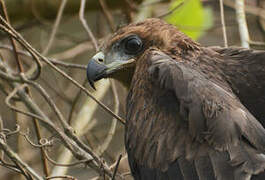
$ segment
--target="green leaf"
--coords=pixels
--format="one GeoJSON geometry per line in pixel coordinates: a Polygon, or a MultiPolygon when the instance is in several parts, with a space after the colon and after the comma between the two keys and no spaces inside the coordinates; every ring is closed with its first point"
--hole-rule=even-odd
{"type": "Polygon", "coordinates": [[[198,39],[205,31],[206,30],[212,26],[213,19],[212,18],[212,12],[210,8],[203,8],[202,4],[201,4],[200,0],[176,0],[172,2],[170,6],[170,10],[174,10],[171,14],[166,17],[165,20],[169,23],[179,27],[177,28],[190,37],[194,39],[198,39]],[[175,8],[178,7],[179,5],[179,8],[175,8]],[[183,3],[182,5],[180,4],[183,3]]]}

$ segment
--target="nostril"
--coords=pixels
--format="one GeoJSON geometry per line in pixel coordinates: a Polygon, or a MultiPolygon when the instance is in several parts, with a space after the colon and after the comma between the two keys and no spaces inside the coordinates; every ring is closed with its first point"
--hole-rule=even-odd
{"type": "Polygon", "coordinates": [[[98,60],[99,62],[103,62],[103,59],[99,58],[98,60]]]}

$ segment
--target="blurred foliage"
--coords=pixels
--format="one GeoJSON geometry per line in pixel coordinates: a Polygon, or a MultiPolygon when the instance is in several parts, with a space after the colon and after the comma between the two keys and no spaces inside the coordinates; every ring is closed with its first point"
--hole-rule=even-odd
{"type": "MultiPolygon", "coordinates": [[[[83,93],[79,94],[79,89],[62,76],[44,64],[43,65],[40,78],[36,81],[46,90],[50,97],[56,104],[65,118],[69,119],[71,125],[83,141],[87,143],[92,150],[101,154],[101,158],[109,165],[116,165],[116,160],[119,155],[124,154],[124,127],[118,123],[114,134],[109,130],[112,126],[112,117],[102,109],[96,107],[95,103],[83,93]],[[109,146],[103,154],[97,149],[101,149],[110,135],[113,136],[109,146]]],[[[206,46],[223,45],[219,6],[219,1],[181,0],[105,0],[108,10],[113,17],[113,21],[116,26],[127,24],[132,20],[142,20],[148,17],[158,17],[162,14],[167,14],[166,20],[194,39],[200,37],[199,42],[206,46]],[[212,24],[216,24],[208,31],[212,24]],[[181,7],[175,8],[182,3],[181,7]],[[206,36],[202,36],[205,31],[206,36]],[[169,9],[172,13],[168,13],[169,9]]],[[[6,4],[11,23],[34,48],[41,52],[45,49],[53,31],[56,17],[62,0],[4,0],[6,4]]],[[[81,22],[79,16],[80,0],[68,0],[66,5],[51,48],[47,56],[65,63],[73,63],[86,65],[89,59],[96,52],[81,22]]],[[[98,0],[86,0],[85,18],[91,30],[101,44],[111,31],[106,17],[98,0]]],[[[0,114],[6,129],[14,130],[14,124],[19,124],[22,132],[30,131],[30,137],[34,142],[38,142],[31,118],[13,112],[5,103],[7,93],[0,92],[0,114]]],[[[20,136],[13,135],[8,140],[8,145],[19,153],[19,156],[37,172],[43,175],[42,163],[39,152],[20,136]]],[[[49,164],[50,174],[71,175],[81,180],[90,179],[98,174],[86,166],[62,167],[49,164]]],[[[237,23],[235,19],[235,13],[233,8],[225,8],[225,16],[227,24],[227,36],[231,45],[239,45],[240,41],[237,23]]],[[[93,91],[85,84],[94,96],[114,111],[113,94],[105,80],[97,84],[98,91],[93,91]]],[[[50,157],[60,163],[65,164],[78,161],[75,159],[71,160],[72,156],[57,140],[54,145],[48,149],[50,157]]],[[[15,71],[17,65],[13,53],[7,50],[4,46],[10,46],[10,42],[6,33],[0,32],[1,43],[3,46],[0,50],[1,55],[15,71]]],[[[56,115],[37,90],[31,87],[32,97],[46,115],[57,124],[56,115]]],[[[264,32],[259,30],[256,16],[247,15],[247,19],[252,40],[263,41],[264,32]]],[[[57,66],[80,83],[86,82],[86,71],[81,69],[57,66]]],[[[118,94],[120,101],[119,115],[125,117],[125,101],[127,93],[126,89],[117,83],[118,94]]],[[[21,179],[18,174],[0,165],[0,180],[4,179],[13,180],[21,179]]],[[[34,64],[30,57],[20,55],[25,71],[29,70],[34,64]]],[[[129,171],[126,158],[119,166],[119,173],[125,173],[129,171]]],[[[49,138],[52,134],[47,132],[45,127],[41,126],[42,138],[49,138]]],[[[0,83],[9,94],[12,89],[4,80],[0,83]]],[[[22,110],[29,111],[19,102],[13,102],[22,110]]],[[[129,179],[130,175],[125,177],[129,179]]]]}
{"type": "Polygon", "coordinates": [[[212,12],[210,8],[206,8],[202,6],[200,0],[176,0],[171,3],[170,8],[173,12],[165,18],[166,21],[178,27],[179,29],[190,37],[196,40],[197,39],[201,36],[202,36],[204,32],[212,26],[213,22],[212,16],[212,12]]]}
{"type": "MultiPolygon", "coordinates": [[[[40,19],[48,19],[53,20],[56,16],[58,10],[62,0],[5,0],[6,5],[7,7],[8,13],[11,19],[11,22],[15,23],[19,21],[25,22],[24,21],[33,19],[37,17],[40,19]]],[[[77,13],[80,7],[80,0],[67,0],[67,3],[63,13],[66,15],[77,15],[77,13]]],[[[118,9],[122,7],[125,8],[126,6],[126,1],[124,0],[105,0],[108,7],[113,10],[114,9],[118,9]]],[[[100,5],[99,0],[86,0],[86,11],[97,11],[101,9],[100,5]]],[[[131,0],[135,3],[138,4],[142,2],[142,0],[131,0]]]]}

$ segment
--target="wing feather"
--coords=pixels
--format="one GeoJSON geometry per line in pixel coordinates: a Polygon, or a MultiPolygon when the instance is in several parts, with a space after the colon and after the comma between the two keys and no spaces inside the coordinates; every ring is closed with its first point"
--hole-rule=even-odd
{"type": "Polygon", "coordinates": [[[215,176],[212,168],[212,164],[210,159],[208,155],[206,156],[197,158],[195,161],[196,170],[199,177],[199,179],[204,180],[211,180],[215,179],[215,176]]]}
{"type": "Polygon", "coordinates": [[[217,56],[220,55],[223,61],[219,61],[219,67],[225,72],[224,77],[229,84],[230,84],[233,91],[237,96],[240,100],[255,117],[261,122],[264,127],[265,123],[265,113],[264,109],[265,103],[265,51],[263,51],[234,47],[225,48],[221,47],[211,47],[207,48],[208,51],[212,50],[218,53],[217,56]]]}
{"type": "Polygon", "coordinates": [[[221,179],[249,179],[250,175],[259,173],[264,171],[265,158],[263,158],[265,151],[265,130],[257,120],[243,105],[230,88],[228,84],[224,87],[225,82],[221,85],[213,80],[194,66],[183,62],[178,62],[172,59],[167,55],[159,51],[153,50],[149,59],[152,63],[148,70],[153,82],[162,88],[174,92],[176,97],[180,103],[180,114],[183,119],[187,121],[188,127],[188,134],[191,138],[190,144],[186,142],[186,148],[185,152],[187,157],[196,157],[196,152],[194,149],[200,149],[199,146],[194,148],[194,141],[202,145],[209,146],[208,150],[216,178],[221,179]],[[227,156],[224,160],[225,152],[227,156]]]}

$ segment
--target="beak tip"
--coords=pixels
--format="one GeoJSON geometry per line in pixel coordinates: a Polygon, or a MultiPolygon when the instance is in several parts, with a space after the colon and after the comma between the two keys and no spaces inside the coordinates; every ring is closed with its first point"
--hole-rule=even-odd
{"type": "Polygon", "coordinates": [[[91,84],[91,86],[96,92],[96,89],[94,85],[95,84],[91,84]]]}
{"type": "Polygon", "coordinates": [[[88,80],[90,86],[95,90],[96,90],[94,83],[92,80],[88,80]]]}
{"type": "Polygon", "coordinates": [[[101,79],[102,78],[103,78],[105,71],[107,68],[106,66],[95,61],[96,60],[92,58],[89,62],[87,66],[87,78],[90,85],[95,91],[96,89],[94,83],[96,81],[101,79]]]}

